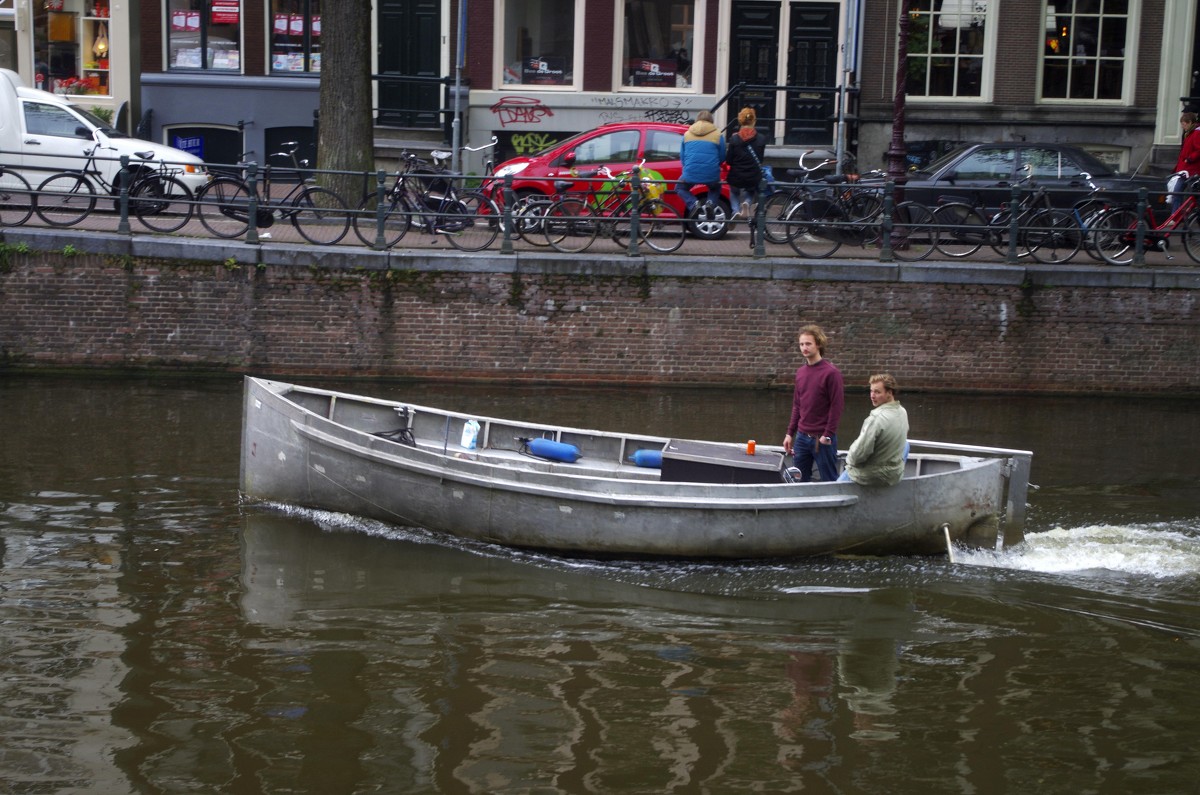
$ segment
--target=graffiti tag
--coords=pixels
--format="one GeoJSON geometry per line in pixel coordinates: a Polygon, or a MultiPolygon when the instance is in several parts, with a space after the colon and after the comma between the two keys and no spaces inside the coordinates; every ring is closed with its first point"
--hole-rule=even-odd
{"type": "Polygon", "coordinates": [[[508,96],[491,106],[490,110],[496,115],[502,127],[506,127],[510,124],[532,124],[539,123],[543,117],[554,116],[554,112],[537,98],[514,96],[508,96]]]}

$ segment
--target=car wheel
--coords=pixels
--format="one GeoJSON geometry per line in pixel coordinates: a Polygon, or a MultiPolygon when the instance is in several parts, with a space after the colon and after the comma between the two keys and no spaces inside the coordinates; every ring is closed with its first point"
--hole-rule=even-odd
{"type": "Polygon", "coordinates": [[[705,240],[714,240],[723,238],[729,231],[729,222],[732,215],[730,205],[722,199],[711,205],[711,213],[705,213],[703,201],[696,205],[696,209],[690,216],[690,231],[693,236],[705,240]]]}

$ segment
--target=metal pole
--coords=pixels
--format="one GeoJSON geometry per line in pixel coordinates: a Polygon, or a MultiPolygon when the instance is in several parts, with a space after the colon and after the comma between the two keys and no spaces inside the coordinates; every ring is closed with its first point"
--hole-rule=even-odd
{"type": "Polygon", "coordinates": [[[460,143],[462,138],[461,123],[461,96],[462,72],[464,65],[468,0],[459,0],[459,13],[456,62],[452,127],[452,155],[451,170],[455,172],[461,172],[460,163],[460,143]]]}
{"type": "MultiPolygon", "coordinates": [[[[893,107],[893,124],[891,141],[888,153],[888,163],[887,180],[894,184],[893,202],[897,205],[904,201],[904,184],[906,177],[906,148],[904,140],[907,82],[907,42],[910,25],[910,0],[901,0],[897,42],[897,66],[893,107]]],[[[897,245],[900,241],[892,240],[892,245],[897,245]]]]}

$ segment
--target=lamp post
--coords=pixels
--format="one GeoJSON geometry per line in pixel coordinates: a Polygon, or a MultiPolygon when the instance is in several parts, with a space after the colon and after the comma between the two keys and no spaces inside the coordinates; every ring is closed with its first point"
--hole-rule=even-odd
{"type": "Polygon", "coordinates": [[[905,110],[907,87],[907,48],[910,24],[910,0],[901,0],[897,48],[897,66],[893,107],[893,121],[891,142],[888,151],[888,179],[895,184],[895,201],[898,205],[903,200],[904,191],[903,186],[906,177],[906,147],[904,142],[905,110]]]}

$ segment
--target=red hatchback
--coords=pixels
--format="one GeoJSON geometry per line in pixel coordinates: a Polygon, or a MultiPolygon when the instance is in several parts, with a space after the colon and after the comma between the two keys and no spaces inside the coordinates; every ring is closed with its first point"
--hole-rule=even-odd
{"type": "MultiPolygon", "coordinates": [[[[688,125],[644,121],[640,122],[615,122],[576,135],[534,155],[516,157],[497,166],[495,189],[499,190],[504,177],[512,175],[514,192],[519,196],[536,193],[548,196],[555,194],[554,182],[605,166],[613,173],[627,172],[644,159],[644,178],[666,181],[661,198],[682,214],[683,203],[674,192],[675,183],[681,175],[680,149],[688,125]]],[[[691,232],[700,238],[715,239],[726,235],[730,213],[729,188],[723,184],[721,198],[711,219],[697,219],[691,225],[691,232]]],[[[582,180],[571,190],[581,192],[587,189],[582,180]]],[[[702,185],[693,189],[698,197],[706,192],[702,185]]],[[[605,178],[598,178],[594,187],[598,189],[605,178]]]]}

